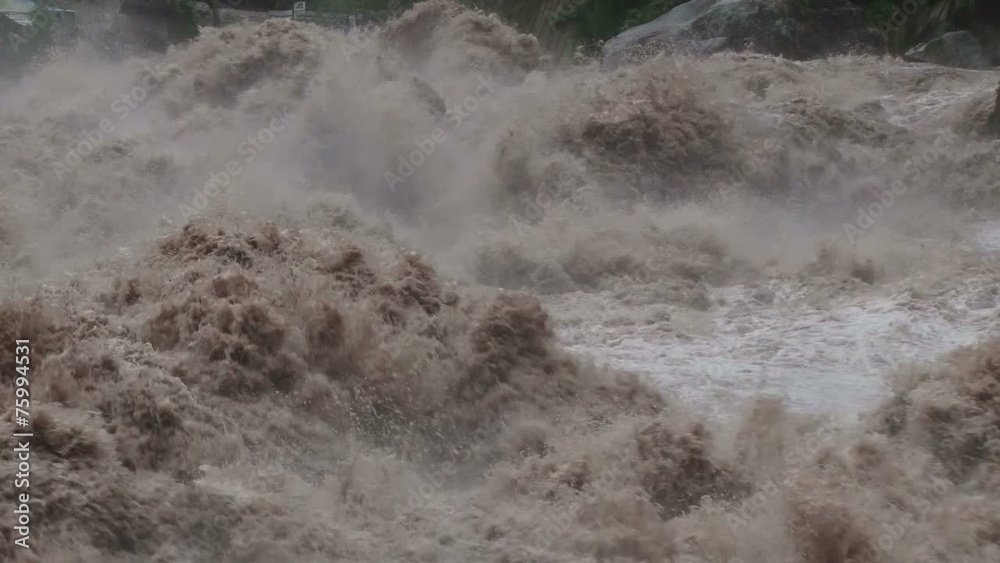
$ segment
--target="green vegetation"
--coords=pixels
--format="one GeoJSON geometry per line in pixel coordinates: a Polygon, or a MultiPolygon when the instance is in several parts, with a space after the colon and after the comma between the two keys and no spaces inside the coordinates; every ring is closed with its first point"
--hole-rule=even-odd
{"type": "Polygon", "coordinates": [[[138,36],[134,39],[140,44],[156,49],[165,49],[169,45],[196,38],[199,34],[198,27],[200,18],[197,6],[199,0],[122,0],[119,13],[130,21],[138,36]]]}
{"type": "MultiPolygon", "coordinates": [[[[523,31],[536,35],[550,49],[570,53],[579,46],[592,54],[600,43],[627,29],[653,20],[687,0],[457,0],[467,5],[496,13],[523,31]]],[[[892,51],[901,52],[939,30],[959,24],[982,25],[984,21],[1000,22],[1000,2],[993,0],[848,0],[864,10],[865,18],[869,24],[887,34],[892,51]],[[915,6],[908,15],[904,10],[904,5],[915,6]]],[[[359,16],[359,23],[380,22],[411,7],[417,0],[308,0],[308,9],[318,15],[317,21],[344,24],[351,15],[359,16]]],[[[198,31],[197,0],[152,0],[153,9],[166,16],[170,39],[173,43],[197,37],[198,31]]],[[[776,2],[788,2],[790,7],[810,9],[843,4],[844,0],[772,0],[776,2]]],[[[0,0],[0,11],[7,5],[31,4],[30,0],[0,0]]],[[[149,1],[141,3],[149,10],[149,1]]],[[[126,6],[136,0],[125,0],[126,6]]],[[[5,29],[0,29],[0,33],[10,33],[5,29]]]]}
{"type": "MultiPolygon", "coordinates": [[[[496,13],[520,30],[535,35],[551,51],[567,55],[581,47],[588,53],[595,54],[600,44],[626,29],[654,20],[687,0],[455,0],[469,6],[496,13]]],[[[954,28],[956,23],[982,26],[984,22],[1000,22],[1000,0],[769,0],[786,4],[793,15],[830,7],[842,7],[847,1],[861,8],[869,25],[882,31],[888,36],[891,49],[899,54],[943,27],[954,28]]],[[[306,0],[314,22],[330,25],[346,25],[349,16],[357,16],[357,24],[380,23],[408,9],[419,0],[306,0]]],[[[196,37],[198,17],[195,0],[125,0],[123,6],[138,2],[147,7],[151,1],[161,15],[167,15],[171,44],[196,37]]],[[[263,8],[257,2],[217,0],[236,6],[263,8]]],[[[24,0],[0,0],[0,2],[19,2],[24,0]]],[[[290,0],[281,3],[290,5],[290,0]]]]}
{"type": "MultiPolygon", "coordinates": [[[[496,13],[521,30],[535,34],[550,47],[567,42],[573,47],[582,45],[593,49],[599,42],[607,39],[626,29],[655,19],[686,0],[458,0],[467,5],[496,13]]],[[[416,2],[412,0],[309,0],[309,10],[340,15],[358,14],[365,20],[384,20],[386,14],[403,12],[416,2]]]]}
{"type": "MultiPolygon", "coordinates": [[[[464,4],[495,12],[522,30],[535,34],[551,48],[553,44],[583,46],[592,53],[597,45],[628,28],[651,21],[687,0],[461,0],[464,4]]],[[[849,0],[864,10],[866,22],[887,34],[892,51],[901,52],[926,38],[936,29],[984,19],[1000,24],[1000,2],[987,0],[849,0]],[[917,6],[910,15],[904,12],[904,4],[917,6]]],[[[342,14],[358,14],[374,19],[384,18],[386,13],[399,13],[414,4],[414,0],[309,0],[310,9],[342,14]]],[[[797,7],[811,9],[844,4],[842,0],[785,0],[797,7]]]]}
{"type": "Polygon", "coordinates": [[[904,0],[852,0],[857,4],[864,6],[866,22],[886,33],[890,42],[890,48],[895,52],[901,52],[924,40],[929,39],[935,28],[945,28],[957,22],[964,22],[974,17],[978,9],[985,8],[986,2],[982,0],[916,0],[917,7],[908,14],[904,8],[904,0]]]}
{"type": "Polygon", "coordinates": [[[197,0],[166,0],[167,5],[177,13],[177,18],[168,18],[168,28],[171,38],[171,42],[179,42],[194,38],[198,36],[198,28],[199,14],[197,8],[197,0]]]}
{"type": "Polygon", "coordinates": [[[28,0],[0,0],[0,70],[9,71],[18,69],[31,61],[33,57],[63,39],[70,38],[75,34],[75,21],[73,12],[49,8],[45,5],[28,0]]]}
{"type": "MultiPolygon", "coordinates": [[[[472,4],[494,10],[516,24],[535,21],[541,17],[550,19],[555,27],[569,29],[577,43],[591,46],[608,39],[628,28],[652,21],[687,0],[561,0],[554,2],[531,0],[481,0],[472,4]],[[538,14],[538,10],[548,10],[551,14],[538,14]]],[[[958,23],[969,23],[978,16],[985,15],[999,26],[998,1],[987,8],[988,0],[915,0],[916,8],[910,15],[904,11],[904,4],[913,5],[914,0],[849,0],[863,10],[868,24],[886,33],[894,51],[902,51],[927,38],[935,28],[958,23]]],[[[844,4],[842,0],[786,0],[791,7],[813,9],[844,4]]]]}

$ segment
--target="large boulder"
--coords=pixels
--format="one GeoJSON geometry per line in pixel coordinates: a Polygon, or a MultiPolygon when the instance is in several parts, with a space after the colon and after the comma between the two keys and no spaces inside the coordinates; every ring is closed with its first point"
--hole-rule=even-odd
{"type": "Polygon", "coordinates": [[[948,33],[914,47],[905,53],[904,59],[913,62],[921,62],[953,67],[971,69],[986,69],[992,66],[991,58],[985,51],[977,38],[968,31],[958,31],[948,33]]]}
{"type": "Polygon", "coordinates": [[[611,67],[641,59],[661,51],[703,55],[725,50],[739,50],[746,49],[798,59],[806,59],[842,53],[852,49],[872,52],[884,49],[885,38],[865,23],[860,11],[847,0],[836,0],[825,3],[823,7],[803,7],[803,3],[766,0],[692,0],[676,7],[654,21],[627,30],[607,42],[602,49],[605,65],[611,67]]]}

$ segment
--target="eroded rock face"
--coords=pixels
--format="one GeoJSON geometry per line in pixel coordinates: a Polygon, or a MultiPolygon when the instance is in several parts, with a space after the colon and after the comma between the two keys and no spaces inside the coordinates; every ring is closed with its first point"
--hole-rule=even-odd
{"type": "Polygon", "coordinates": [[[705,55],[720,51],[748,49],[795,59],[805,59],[847,52],[851,48],[874,51],[884,48],[884,37],[866,25],[859,10],[846,1],[829,3],[825,7],[810,8],[794,3],[784,4],[758,0],[692,0],[673,9],[654,21],[629,29],[608,41],[603,48],[605,66],[614,67],[663,51],[705,55]]]}
{"type": "Polygon", "coordinates": [[[986,69],[992,66],[990,58],[977,38],[968,31],[958,31],[945,34],[939,37],[916,46],[906,52],[904,59],[913,62],[922,62],[960,68],[975,69],[986,69]]]}

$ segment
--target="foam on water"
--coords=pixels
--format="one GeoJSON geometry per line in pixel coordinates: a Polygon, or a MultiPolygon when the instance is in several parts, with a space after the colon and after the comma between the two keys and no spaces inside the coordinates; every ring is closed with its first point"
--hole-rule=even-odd
{"type": "MultiPolygon", "coordinates": [[[[888,295],[853,297],[816,306],[804,291],[776,281],[764,292],[774,297],[771,304],[761,302],[759,289],[737,286],[716,289],[712,300],[723,304],[696,321],[679,330],[664,322],[643,326],[566,326],[560,333],[569,348],[616,367],[642,372],[702,410],[723,418],[734,411],[736,404],[762,393],[783,396],[792,409],[850,417],[875,406],[888,397],[889,390],[885,375],[904,363],[925,362],[961,346],[972,345],[991,332],[997,319],[997,301],[991,294],[981,292],[986,281],[970,277],[949,288],[936,307],[915,306],[910,292],[904,291],[888,295]]],[[[577,295],[551,302],[556,310],[583,309],[628,309],[608,296],[577,295]]],[[[1000,223],[992,222],[982,228],[976,245],[985,256],[1000,250],[1000,223]]],[[[621,313],[627,318],[641,318],[641,307],[621,313]]]]}

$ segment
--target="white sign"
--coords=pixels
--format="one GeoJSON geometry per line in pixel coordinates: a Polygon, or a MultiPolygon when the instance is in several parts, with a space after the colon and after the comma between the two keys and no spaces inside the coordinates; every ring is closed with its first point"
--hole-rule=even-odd
{"type": "Polygon", "coordinates": [[[298,12],[302,12],[306,11],[306,2],[294,2],[293,7],[293,11],[298,12]]]}

